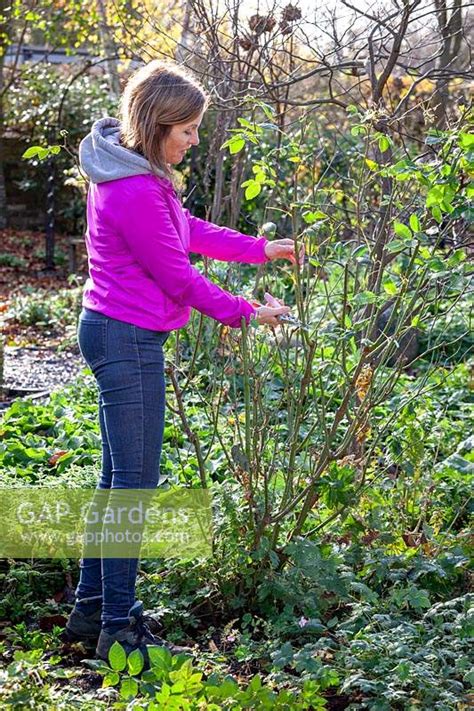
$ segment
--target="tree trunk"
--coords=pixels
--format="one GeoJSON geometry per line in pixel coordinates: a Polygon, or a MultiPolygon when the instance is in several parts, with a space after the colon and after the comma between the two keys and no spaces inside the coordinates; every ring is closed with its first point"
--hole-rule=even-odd
{"type": "Polygon", "coordinates": [[[435,121],[437,128],[442,129],[447,126],[449,98],[449,80],[446,74],[457,58],[462,40],[462,0],[454,0],[448,20],[447,0],[435,0],[436,14],[442,42],[442,51],[438,61],[438,78],[436,82],[436,88],[431,101],[435,116],[435,121]]]}
{"type": "MultiPolygon", "coordinates": [[[[6,191],[4,169],[4,121],[3,98],[4,70],[4,56],[7,43],[3,40],[0,46],[0,229],[7,228],[7,210],[6,191]]],[[[6,23],[0,23],[0,37],[7,37],[7,28],[6,23]]],[[[6,0],[0,0],[0,16],[4,17],[7,3],[6,0]]]]}
{"type": "MultiPolygon", "coordinates": [[[[4,171],[3,167],[4,153],[3,128],[3,121],[0,116],[0,229],[5,229],[7,226],[7,208],[6,191],[4,171]]],[[[0,112],[1,114],[1,107],[0,112]]]]}
{"type": "Polygon", "coordinates": [[[189,0],[186,0],[185,4],[183,21],[182,22],[182,29],[180,41],[177,44],[174,57],[176,62],[180,64],[184,64],[194,48],[195,48],[198,38],[191,30],[191,5],[189,0]]]}
{"type": "Polygon", "coordinates": [[[99,32],[101,40],[102,48],[107,58],[106,63],[110,92],[116,96],[120,95],[120,84],[119,75],[117,67],[117,47],[108,22],[106,5],[105,0],[97,0],[97,6],[99,17],[99,32]]]}

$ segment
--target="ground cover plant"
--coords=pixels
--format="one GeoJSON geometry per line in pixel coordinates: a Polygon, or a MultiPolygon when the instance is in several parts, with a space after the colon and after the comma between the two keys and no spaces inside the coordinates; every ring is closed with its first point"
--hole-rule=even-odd
{"type": "MultiPolygon", "coordinates": [[[[194,54],[182,55],[210,86],[215,105],[202,124],[202,144],[182,170],[193,212],[251,233],[292,238],[306,249],[305,264],[250,267],[195,261],[217,284],[261,302],[268,291],[292,306],[295,321],[273,331],[244,325],[232,331],[195,313],[187,328],[167,341],[167,409],[162,462],[162,487],[208,488],[212,492],[214,528],[213,557],[186,562],[172,559],[142,560],[137,592],[166,638],[196,646],[193,659],[156,650],[146,672],[139,652],[128,655],[116,644],[107,663],[90,660],[82,647],[63,645],[60,634],[71,606],[78,573],[76,559],[0,561],[1,703],[14,708],[283,709],[464,710],[473,704],[472,486],[474,469],[474,400],[472,199],[474,166],[473,115],[468,96],[470,16],[458,3],[394,3],[376,12],[357,11],[350,31],[320,19],[321,42],[305,44],[301,10],[293,4],[239,21],[237,5],[227,18],[210,16],[204,3],[192,1],[180,52],[194,36],[194,54]]],[[[3,415],[0,432],[0,457],[3,486],[93,488],[101,465],[95,384],[86,370],[77,380],[40,402],[17,400],[3,415]]],[[[118,65],[108,64],[106,76],[38,66],[27,79],[12,69],[5,97],[9,122],[17,104],[31,125],[27,172],[38,182],[54,160],[74,198],[60,216],[75,229],[82,219],[83,189],[73,158],[84,120],[117,107],[118,65]],[[69,135],[61,135],[58,114],[67,115],[69,135]],[[44,125],[38,122],[35,106],[43,107],[44,125]]],[[[15,250],[15,233],[8,232],[7,247],[0,249],[0,264],[21,282],[5,308],[8,332],[18,338],[22,328],[61,338],[61,348],[72,348],[81,284],[64,282],[40,291],[36,280],[27,281],[34,242],[15,250]]],[[[122,60],[156,51],[165,30],[148,6],[132,11],[136,37],[108,36],[95,13],[78,18],[81,2],[68,9],[67,32],[100,37],[110,61],[112,38],[122,60]]],[[[18,7],[8,37],[21,22],[34,29],[51,11],[40,2],[32,18],[18,7]]],[[[110,11],[115,19],[131,9],[117,2],[110,11]]]]}
{"type": "MultiPolygon", "coordinates": [[[[285,706],[281,708],[312,708],[318,698],[355,707],[371,703],[375,709],[419,701],[422,707],[452,708],[465,697],[470,683],[469,638],[472,634],[468,522],[470,456],[462,443],[469,438],[469,421],[462,413],[472,402],[467,366],[457,364],[442,381],[437,400],[426,399],[417,407],[416,418],[403,415],[398,438],[412,444],[417,430],[410,436],[410,422],[439,423],[419,460],[404,451],[404,467],[418,466],[417,486],[407,490],[406,475],[388,476],[341,519],[327,525],[324,534],[301,537],[285,548],[289,563],[283,569],[268,545],[252,550],[247,530],[249,511],[247,493],[238,477],[230,478],[219,443],[213,444],[205,412],[194,404],[195,387],[184,394],[187,412],[200,441],[216,509],[215,556],[192,566],[166,561],[143,561],[139,592],[148,608],[156,611],[170,638],[198,641],[201,651],[190,676],[203,674],[188,698],[178,678],[164,682],[162,674],[146,683],[137,674],[133,685],[121,678],[107,676],[107,697],[101,700],[86,674],[75,666],[76,658],[42,627],[63,623],[69,606],[64,591],[77,577],[76,563],[9,563],[2,571],[2,618],[9,620],[10,629],[4,630],[4,658],[7,665],[2,687],[7,698],[30,698],[27,681],[39,667],[43,676],[43,694],[48,703],[59,703],[66,689],[58,679],[64,671],[80,679],[79,693],[68,687],[69,703],[111,703],[116,689],[125,708],[127,694],[138,696],[137,706],[149,707],[154,694],[176,694],[179,703],[215,698],[206,689],[224,683],[221,701],[227,692],[237,705],[246,692],[245,680],[260,676],[264,689],[242,708],[258,708],[268,696],[269,708],[277,707],[273,693],[289,688],[309,699],[307,706],[285,706]],[[439,431],[446,423],[446,400],[455,401],[459,418],[440,444],[439,431]],[[241,680],[240,691],[224,679],[229,673],[241,680]],[[437,454],[436,472],[428,467],[437,454]],[[424,522],[416,529],[416,523],[422,513],[424,522]],[[303,690],[303,679],[314,684],[303,690]]],[[[4,415],[2,445],[5,482],[33,486],[94,486],[100,454],[93,381],[89,376],[43,405],[18,402],[4,415]]],[[[201,480],[195,450],[174,421],[180,414],[169,385],[170,409],[165,436],[164,475],[179,476],[181,485],[200,486],[201,480]]],[[[329,500],[322,512],[326,518],[334,510],[329,500]]],[[[234,423],[230,422],[228,435],[231,442],[234,423]]]]}

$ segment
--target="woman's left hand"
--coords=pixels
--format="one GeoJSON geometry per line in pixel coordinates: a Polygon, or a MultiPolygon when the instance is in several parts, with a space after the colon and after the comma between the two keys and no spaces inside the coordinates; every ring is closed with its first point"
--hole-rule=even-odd
{"type": "MultiPolygon", "coordinates": [[[[270,260],[281,259],[287,259],[294,264],[296,263],[297,259],[294,240],[288,238],[283,239],[268,241],[265,247],[265,254],[270,260]]],[[[305,251],[304,244],[299,244],[299,250],[298,261],[301,266],[304,262],[305,251]]]]}

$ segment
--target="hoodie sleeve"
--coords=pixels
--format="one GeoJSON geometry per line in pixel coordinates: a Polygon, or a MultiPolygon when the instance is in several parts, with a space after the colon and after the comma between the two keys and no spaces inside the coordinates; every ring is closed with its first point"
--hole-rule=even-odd
{"type": "Polygon", "coordinates": [[[229,228],[218,226],[205,220],[192,216],[187,209],[183,209],[190,228],[190,251],[215,259],[228,262],[261,263],[269,261],[265,253],[266,239],[248,236],[229,228]]]}
{"type": "Polygon", "coordinates": [[[121,235],[132,255],[146,273],[150,275],[169,298],[183,306],[189,306],[222,323],[235,328],[240,327],[242,315],[248,321],[255,310],[253,306],[243,298],[230,294],[209,280],[190,264],[189,257],[171,217],[165,195],[161,193],[161,187],[154,189],[133,190],[121,201],[116,218],[121,235]]]}

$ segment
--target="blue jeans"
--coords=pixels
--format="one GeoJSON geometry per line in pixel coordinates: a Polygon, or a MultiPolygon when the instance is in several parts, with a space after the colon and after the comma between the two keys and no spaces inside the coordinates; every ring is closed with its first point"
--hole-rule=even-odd
{"type": "MultiPolygon", "coordinates": [[[[170,333],[149,330],[117,320],[84,308],[79,319],[78,340],[81,352],[96,379],[99,390],[99,416],[102,444],[102,471],[98,489],[155,489],[159,481],[159,469],[164,427],[165,391],[163,346],[170,333]]],[[[138,562],[138,546],[136,558],[82,558],[80,566],[80,578],[76,593],[76,607],[87,615],[93,611],[89,605],[102,606],[102,623],[104,628],[113,631],[129,624],[128,612],[135,602],[135,586],[138,562]],[[81,610],[81,599],[86,602],[81,610]]]]}

